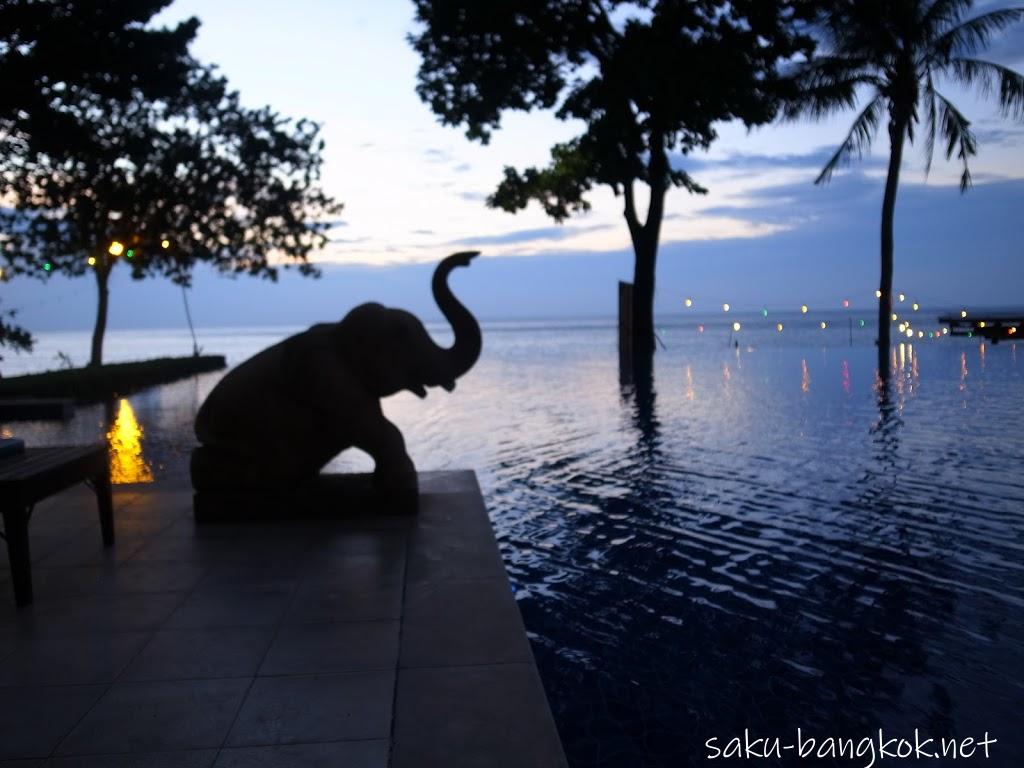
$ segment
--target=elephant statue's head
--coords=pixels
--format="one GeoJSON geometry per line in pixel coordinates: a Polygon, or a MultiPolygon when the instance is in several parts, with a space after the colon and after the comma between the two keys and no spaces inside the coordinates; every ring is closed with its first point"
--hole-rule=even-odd
{"type": "Polygon", "coordinates": [[[346,329],[342,337],[359,378],[377,397],[385,397],[406,388],[421,398],[427,395],[426,387],[440,386],[450,391],[454,388],[456,379],[466,373],[478,359],[482,345],[480,328],[475,318],[453,294],[448,285],[449,274],[456,267],[467,267],[479,252],[460,252],[448,256],[436,267],[432,281],[432,289],[435,300],[454,332],[454,344],[447,349],[435,343],[420,320],[408,312],[373,303],[357,306],[345,317],[340,326],[346,329]]]}

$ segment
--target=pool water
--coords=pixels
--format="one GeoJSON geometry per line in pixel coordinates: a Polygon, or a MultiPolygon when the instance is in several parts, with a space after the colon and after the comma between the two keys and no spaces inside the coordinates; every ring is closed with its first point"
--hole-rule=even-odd
{"type": "MultiPolygon", "coordinates": [[[[750,734],[795,741],[797,727],[807,737],[869,738],[881,728],[895,736],[997,738],[986,766],[1014,765],[1024,749],[1019,717],[1024,708],[1024,397],[1024,347],[948,338],[920,339],[893,347],[893,381],[883,390],[875,382],[873,332],[834,316],[823,331],[815,318],[762,319],[754,315],[734,334],[721,318],[666,322],[650,386],[623,386],[618,379],[615,326],[607,321],[487,324],[484,355],[451,395],[435,389],[424,402],[407,393],[385,400],[385,412],[401,427],[419,469],[476,468],[571,765],[578,766],[681,766],[707,763],[706,741],[750,734]]],[[[136,458],[155,476],[184,471],[195,410],[221,374],[208,374],[127,398],[137,429],[136,458]]],[[[2,428],[42,444],[126,431],[124,406],[82,408],[73,422],[9,424],[2,428]]],[[[283,328],[203,333],[203,346],[236,362],[286,334],[283,328]]],[[[334,468],[367,469],[369,458],[358,454],[336,458],[334,468]]],[[[866,761],[835,758],[805,764],[866,765],[866,761]]]]}

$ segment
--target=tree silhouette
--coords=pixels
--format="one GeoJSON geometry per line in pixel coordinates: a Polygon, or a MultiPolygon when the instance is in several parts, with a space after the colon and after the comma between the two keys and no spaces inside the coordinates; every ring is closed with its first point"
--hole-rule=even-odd
{"type": "Polygon", "coordinates": [[[200,24],[195,18],[180,23],[172,29],[144,27],[152,18],[173,0],[106,0],[102,4],[86,0],[41,1],[37,0],[0,0],[0,132],[9,138],[5,151],[27,152],[30,144],[36,150],[59,154],[88,139],[81,124],[67,114],[67,107],[74,104],[83,90],[104,98],[125,100],[138,90],[151,98],[165,98],[180,92],[194,63],[187,50],[200,24]]]}
{"type": "MultiPolygon", "coordinates": [[[[8,347],[20,351],[31,351],[34,345],[34,339],[28,331],[14,323],[13,318],[17,315],[16,310],[10,309],[8,310],[0,310],[0,347],[8,347]]],[[[0,362],[4,358],[0,356],[0,362]]]]}
{"type": "Polygon", "coordinates": [[[749,126],[771,121],[776,112],[779,60],[810,51],[813,45],[794,22],[809,15],[813,2],[768,0],[726,0],[626,2],[619,0],[504,0],[483,3],[470,0],[415,0],[418,21],[425,26],[409,40],[422,58],[416,91],[446,125],[465,125],[468,138],[486,143],[505,110],[555,109],[558,119],[582,121],[585,129],[576,139],[552,147],[549,167],[505,170],[503,179],[487,204],[513,213],[535,200],[557,222],[590,207],[584,195],[596,185],[605,185],[624,197],[624,212],[635,255],[632,344],[638,366],[649,366],[654,347],[653,305],[656,258],[666,193],[671,186],[697,193],[706,191],[673,162],[673,154],[707,148],[716,137],[714,122],[737,119],[749,126]],[[650,188],[646,215],[641,218],[634,193],[638,183],[650,188]]]}
{"type": "Polygon", "coordinates": [[[995,10],[964,21],[963,16],[974,4],[969,0],[836,0],[821,18],[824,52],[800,67],[795,77],[799,96],[788,103],[783,114],[790,119],[806,116],[816,118],[855,107],[861,88],[869,91],[868,103],[858,114],[847,136],[816,179],[816,184],[827,183],[836,169],[868,148],[886,117],[890,152],[881,219],[881,273],[879,291],[878,373],[883,379],[888,377],[892,295],[894,210],[905,141],[914,142],[914,131],[923,114],[926,173],[930,167],[937,135],[944,143],[947,160],[955,153],[964,166],[959,187],[963,193],[971,184],[968,161],[978,147],[968,120],[935,86],[941,80],[975,88],[984,96],[995,94],[1003,113],[1021,119],[1024,115],[1024,77],[1003,66],[974,58],[993,34],[1024,18],[1023,8],[995,10]]]}
{"type": "Polygon", "coordinates": [[[223,272],[277,278],[278,266],[296,262],[302,274],[317,274],[307,255],[326,242],[324,218],[341,208],[318,187],[323,144],[316,125],[303,119],[294,124],[267,108],[249,110],[215,73],[192,62],[181,88],[158,100],[139,87],[110,95],[90,88],[68,84],[56,111],[74,139],[64,145],[18,131],[0,133],[0,193],[15,206],[0,210],[0,248],[13,273],[45,277],[58,271],[76,277],[92,271],[99,296],[89,365],[101,365],[108,305],[109,275],[118,262],[124,262],[136,279],[159,274],[187,286],[196,261],[209,262],[223,272]]]}

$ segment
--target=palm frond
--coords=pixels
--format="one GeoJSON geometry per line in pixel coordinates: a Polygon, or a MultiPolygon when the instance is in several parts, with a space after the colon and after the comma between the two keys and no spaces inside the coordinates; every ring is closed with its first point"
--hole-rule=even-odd
{"type": "Polygon", "coordinates": [[[855,120],[846,138],[822,170],[814,184],[828,183],[836,169],[849,162],[851,156],[856,154],[859,159],[871,143],[876,133],[877,129],[885,110],[885,100],[881,94],[876,94],[855,120]]]}
{"type": "Polygon", "coordinates": [[[925,177],[929,175],[934,153],[934,147],[937,128],[937,107],[935,91],[931,69],[929,68],[926,75],[925,86],[922,96],[925,106],[925,146],[924,150],[925,160],[925,177]]]}
{"type": "Polygon", "coordinates": [[[992,35],[1019,21],[1024,20],[1024,8],[1013,8],[993,11],[966,21],[938,36],[930,46],[928,60],[940,66],[944,64],[953,56],[971,54],[985,46],[992,35]]]}
{"type": "Polygon", "coordinates": [[[988,96],[997,92],[999,103],[1002,114],[1020,119],[1024,118],[1024,75],[1001,65],[981,60],[965,58],[955,58],[950,60],[946,68],[955,80],[966,86],[977,87],[983,96],[988,96]]]}
{"type": "Polygon", "coordinates": [[[786,100],[782,110],[783,119],[791,120],[806,116],[817,119],[835,112],[853,108],[856,103],[856,88],[861,85],[873,85],[880,88],[883,84],[871,70],[869,62],[863,59],[838,56],[821,56],[802,66],[787,79],[794,96],[786,100]]]}
{"type": "Polygon", "coordinates": [[[921,25],[924,35],[934,37],[936,32],[958,22],[963,14],[971,8],[974,0],[935,0],[922,17],[921,25]]]}
{"type": "Polygon", "coordinates": [[[972,183],[968,165],[968,158],[976,153],[977,144],[974,136],[970,129],[970,122],[944,97],[937,91],[933,91],[938,103],[938,122],[943,138],[947,141],[946,152],[947,161],[952,157],[954,150],[958,148],[957,157],[962,161],[963,169],[960,185],[961,192],[965,191],[972,183]]]}

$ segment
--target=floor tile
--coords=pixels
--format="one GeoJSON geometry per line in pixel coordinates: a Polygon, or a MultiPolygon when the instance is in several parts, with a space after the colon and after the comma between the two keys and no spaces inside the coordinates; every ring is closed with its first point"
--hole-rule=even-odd
{"type": "Polygon", "coordinates": [[[104,686],[56,686],[37,688],[0,688],[0,759],[47,757],[62,739],[97,701],[105,690],[104,686]]]}
{"type": "Polygon", "coordinates": [[[92,595],[56,600],[38,600],[18,612],[17,622],[23,626],[28,626],[41,635],[56,633],[91,634],[155,628],[164,622],[185,599],[185,593],[168,593],[117,595],[92,595]]]}
{"type": "Polygon", "coordinates": [[[300,586],[285,617],[285,624],[321,622],[399,619],[401,612],[402,583],[396,581],[375,582],[371,580],[356,584],[307,583],[300,586]]]}
{"type": "Polygon", "coordinates": [[[148,631],[135,632],[74,635],[54,635],[42,638],[24,638],[14,652],[0,666],[0,686],[25,685],[66,685],[112,683],[131,660],[147,642],[150,636],[148,631]]]}
{"type": "Polygon", "coordinates": [[[128,561],[120,564],[115,568],[105,573],[103,581],[105,588],[118,593],[130,593],[190,591],[198,585],[208,571],[208,566],[194,563],[136,563],[128,561]]]}
{"type": "Polygon", "coordinates": [[[532,662],[533,658],[518,608],[511,594],[507,578],[467,581],[446,581],[410,586],[406,592],[400,664],[407,667],[424,666],[456,666],[518,662],[532,662]]]}
{"type": "Polygon", "coordinates": [[[458,755],[458,765],[500,768],[522,768],[526,766],[558,767],[567,765],[539,678],[532,663],[455,668],[401,670],[399,675],[394,749],[392,759],[393,768],[413,768],[453,765],[453,756],[458,755]]]}
{"type": "Polygon", "coordinates": [[[388,740],[372,740],[368,741],[350,741],[321,744],[303,744],[297,745],[231,748],[223,749],[213,768],[388,768],[388,740]]]}
{"type": "Polygon", "coordinates": [[[419,488],[421,495],[430,495],[442,493],[457,493],[480,494],[480,490],[475,474],[472,470],[447,470],[443,471],[424,471],[419,473],[419,488]]]}
{"type": "Polygon", "coordinates": [[[46,764],[47,768],[210,768],[217,756],[216,749],[168,752],[131,754],[74,756],[55,758],[46,764]]]}
{"type": "Polygon", "coordinates": [[[266,588],[271,587],[286,588],[295,586],[301,578],[303,565],[299,560],[287,561],[266,561],[239,563],[222,563],[211,566],[199,587],[199,591],[234,590],[252,588],[266,588]]]}
{"type": "Polygon", "coordinates": [[[475,522],[462,525],[445,521],[434,525],[424,523],[417,526],[410,540],[406,581],[413,583],[451,579],[508,578],[490,524],[475,522]]]}
{"type": "MultiPolygon", "coordinates": [[[[145,542],[144,538],[117,532],[114,544],[109,547],[104,546],[98,521],[93,529],[82,531],[52,548],[46,555],[38,560],[39,565],[51,567],[97,565],[123,562],[133,555],[145,542]]],[[[36,551],[35,537],[30,534],[30,550],[36,551]]]]}
{"type": "Polygon", "coordinates": [[[120,752],[152,752],[219,747],[230,727],[250,683],[247,679],[234,680],[209,680],[177,682],[116,683],[59,747],[58,755],[83,754],[106,754],[120,752]]]}
{"type": "Polygon", "coordinates": [[[166,623],[165,628],[198,628],[268,626],[278,623],[282,618],[292,596],[292,590],[267,589],[244,592],[222,591],[198,592],[191,595],[182,603],[166,623]]]}
{"type": "Polygon", "coordinates": [[[307,558],[313,560],[320,558],[334,559],[358,555],[376,555],[383,558],[389,558],[401,555],[405,550],[409,535],[405,529],[396,530],[390,529],[361,531],[341,528],[328,528],[313,543],[307,553],[307,558]]]}
{"type": "Polygon", "coordinates": [[[177,680],[207,678],[250,677],[255,675],[273,637],[273,627],[242,628],[241,627],[192,630],[161,630],[153,633],[151,640],[120,677],[124,681],[159,680],[177,680]]]}
{"type": "Polygon", "coordinates": [[[287,625],[280,628],[260,669],[260,675],[285,675],[394,669],[398,655],[399,621],[366,621],[331,624],[315,624],[287,625]]]}
{"type": "Polygon", "coordinates": [[[394,679],[394,670],[376,672],[290,677],[259,678],[255,681],[228,739],[227,746],[242,746],[387,738],[390,732],[394,679]]]}

